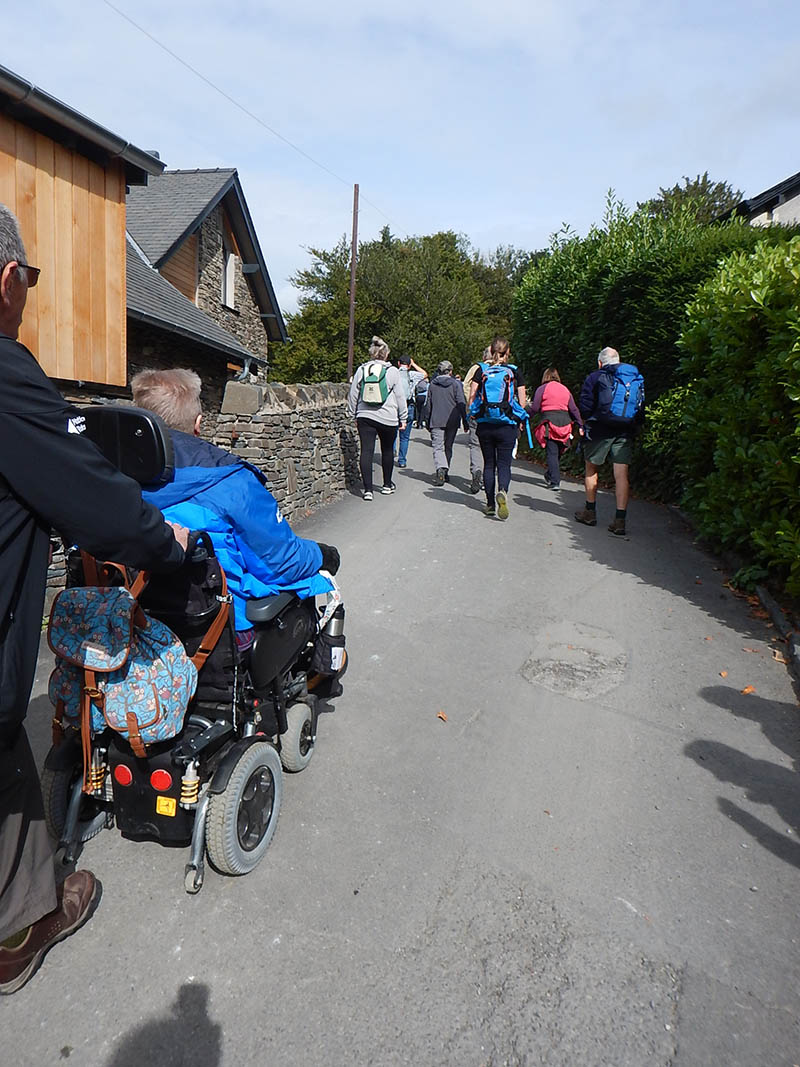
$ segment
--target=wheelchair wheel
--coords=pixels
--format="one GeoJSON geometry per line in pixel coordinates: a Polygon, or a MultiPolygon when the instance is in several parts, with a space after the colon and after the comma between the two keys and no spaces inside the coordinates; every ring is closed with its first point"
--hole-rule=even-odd
{"type": "Polygon", "coordinates": [[[257,742],[245,749],[233,769],[226,789],[220,794],[212,794],[209,799],[206,829],[206,846],[209,859],[215,868],[223,874],[238,875],[247,874],[257,866],[269,845],[276,828],[282,796],[282,775],[280,759],[274,747],[266,742],[257,742]]]}
{"type": "MultiPolygon", "coordinates": [[[[56,841],[60,841],[64,829],[70,797],[75,784],[82,774],[82,767],[76,763],[73,767],[54,770],[45,767],[41,776],[41,782],[45,812],[45,821],[48,831],[56,841]]],[[[97,835],[110,821],[110,813],[96,798],[82,795],[77,828],[77,839],[79,843],[84,843],[97,835]]]]}
{"type": "Polygon", "coordinates": [[[286,712],[287,722],[287,729],[280,737],[280,759],[284,769],[290,772],[299,772],[307,766],[313,755],[315,749],[313,718],[311,709],[307,703],[299,702],[288,707],[286,712]]]}

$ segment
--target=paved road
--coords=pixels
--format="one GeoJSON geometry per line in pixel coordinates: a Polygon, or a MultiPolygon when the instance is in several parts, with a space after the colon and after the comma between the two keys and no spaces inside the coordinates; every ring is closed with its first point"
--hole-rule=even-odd
{"type": "MultiPolygon", "coordinates": [[[[336,713],[322,717],[316,758],[305,772],[288,779],[280,824],[264,864],[243,880],[209,874],[201,895],[190,899],[182,889],[183,853],[105,833],[88,845],[82,860],[103,880],[104,900],[86,930],[58,946],[26,989],[0,1003],[6,1063],[39,1066],[64,1061],[89,1067],[401,1064],[429,1065],[788,1065],[800,1063],[797,899],[800,894],[800,783],[793,764],[800,751],[798,708],[786,671],[770,655],[771,631],[723,587],[723,575],[673,516],[658,508],[634,502],[626,540],[573,523],[582,495],[577,485],[550,494],[535,469],[517,465],[507,524],[483,518],[480,499],[467,494],[466,452],[459,443],[450,486],[430,486],[430,450],[415,431],[408,471],[397,473],[398,493],[366,503],[349,496],[302,531],[340,546],[352,666],[336,713]]],[[[37,752],[45,754],[49,712],[41,695],[30,711],[37,752]]],[[[600,496],[600,520],[611,518],[612,500],[600,496]]]]}

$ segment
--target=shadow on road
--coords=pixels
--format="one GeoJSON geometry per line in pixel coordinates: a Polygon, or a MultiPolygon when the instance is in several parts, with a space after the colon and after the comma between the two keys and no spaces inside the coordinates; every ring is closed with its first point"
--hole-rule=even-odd
{"type": "Polygon", "coordinates": [[[707,740],[697,740],[688,744],[684,750],[689,757],[713,774],[719,781],[728,783],[745,790],[747,799],[756,804],[771,806],[785,825],[786,831],[778,831],[725,797],[718,797],[718,807],[721,813],[738,824],[764,847],[780,859],[800,868],[800,845],[796,836],[800,831],[800,779],[794,770],[763,759],[754,758],[726,744],[707,740]]]}
{"type": "Polygon", "coordinates": [[[139,1067],[150,1064],[168,1063],[172,1067],[219,1067],[222,1060],[222,1027],[209,1019],[208,1012],[209,988],[203,984],[184,984],[179,989],[175,1002],[164,1017],[144,1022],[122,1038],[106,1067],[139,1067]]]}

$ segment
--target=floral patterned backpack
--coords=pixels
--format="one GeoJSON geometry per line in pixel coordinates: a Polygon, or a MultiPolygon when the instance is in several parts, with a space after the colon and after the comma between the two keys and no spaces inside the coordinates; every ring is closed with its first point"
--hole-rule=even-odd
{"type": "Polygon", "coordinates": [[[144,757],[146,744],[167,740],[178,734],[197,683],[197,669],[181,643],[166,625],[145,615],[133,593],[123,586],[97,587],[66,588],[55,597],[48,628],[48,644],[58,659],[49,684],[49,696],[56,710],[54,722],[58,725],[63,720],[81,729],[85,771],[91,758],[91,735],[110,727],[126,738],[136,756],[144,757]]]}

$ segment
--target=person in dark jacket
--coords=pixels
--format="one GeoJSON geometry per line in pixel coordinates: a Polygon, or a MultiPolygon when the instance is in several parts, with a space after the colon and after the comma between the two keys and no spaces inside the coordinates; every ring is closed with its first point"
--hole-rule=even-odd
{"type": "MultiPolygon", "coordinates": [[[[262,472],[236,456],[199,438],[201,419],[201,380],[195,372],[185,369],[143,370],[131,380],[134,403],[161,416],[170,428],[174,451],[174,475],[165,485],[143,491],[145,499],[158,506],[167,518],[191,529],[205,530],[209,535],[233,596],[234,618],[237,635],[249,634],[253,626],[246,618],[246,602],[290,590],[305,598],[329,592],[333,584],[320,572],[321,568],[335,574],[340,563],[337,549],[298,537],[284,518],[262,472]]],[[[248,643],[239,636],[240,648],[248,643]]]]}
{"type": "Polygon", "coordinates": [[[430,430],[435,472],[433,480],[433,485],[442,486],[449,478],[449,470],[455,438],[460,424],[468,432],[465,397],[462,383],[453,376],[453,364],[446,360],[439,363],[436,374],[430,384],[425,408],[424,419],[430,430]]]}
{"type": "Polygon", "coordinates": [[[138,485],[115,469],[82,433],[82,418],[57,392],[32,355],[17,339],[29,288],[38,280],[39,269],[28,265],[15,216],[0,203],[0,993],[11,993],[25,985],[51,946],[77,929],[90,917],[98,889],[90,871],[75,871],[57,889],[39,779],[23,723],[35,672],[43,612],[51,528],[94,555],[157,572],[177,568],[183,561],[187,530],[173,531],[155,507],[144,502],[138,485]]]}
{"type": "Polygon", "coordinates": [[[586,504],[584,508],[575,512],[576,521],[589,527],[597,524],[596,506],[599,469],[608,458],[612,460],[615,485],[616,514],[608,529],[613,535],[624,536],[626,532],[626,520],[629,491],[628,469],[633,455],[633,440],[644,418],[644,406],[628,427],[604,421],[598,410],[598,392],[602,376],[612,372],[620,363],[620,355],[614,348],[604,347],[598,355],[598,367],[585,379],[580,391],[578,405],[584,419],[586,436],[584,444],[586,504]]]}

